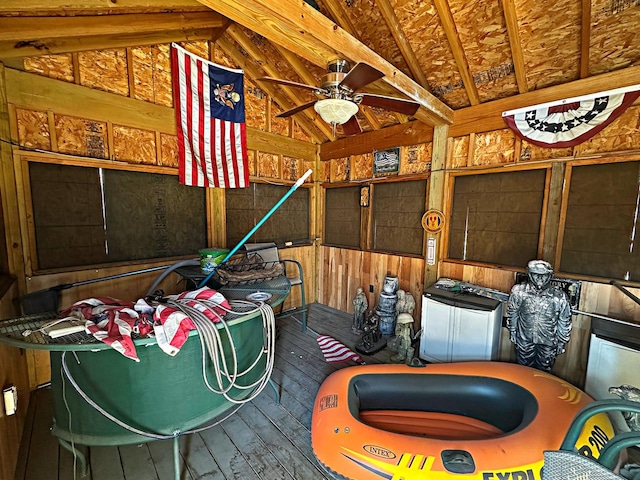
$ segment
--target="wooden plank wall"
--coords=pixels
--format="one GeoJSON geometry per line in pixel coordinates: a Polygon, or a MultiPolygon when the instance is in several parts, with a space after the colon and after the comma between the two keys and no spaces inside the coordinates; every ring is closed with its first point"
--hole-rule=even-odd
{"type": "Polygon", "coordinates": [[[320,252],[318,282],[318,301],[323,304],[346,312],[353,313],[353,306],[352,301],[356,294],[357,288],[361,287],[366,292],[369,309],[373,310],[377,306],[379,295],[382,291],[385,275],[396,275],[399,280],[399,288],[412,294],[416,302],[416,307],[413,313],[414,319],[414,327],[418,327],[419,323],[421,304],[421,298],[424,287],[423,281],[425,260],[421,258],[384,254],[350,249],[322,246],[320,252]],[[369,290],[373,286],[373,293],[369,290]]]}
{"type": "MultiPolygon", "coordinates": [[[[17,388],[18,393],[17,414],[10,416],[5,416],[4,403],[0,400],[0,478],[5,479],[13,478],[20,442],[29,400],[30,389],[28,383],[27,358],[24,350],[0,344],[0,388],[5,388],[14,384],[17,388]]],[[[17,296],[17,287],[15,283],[0,300],[0,318],[10,318],[16,316],[16,307],[13,299],[17,296]]]]}

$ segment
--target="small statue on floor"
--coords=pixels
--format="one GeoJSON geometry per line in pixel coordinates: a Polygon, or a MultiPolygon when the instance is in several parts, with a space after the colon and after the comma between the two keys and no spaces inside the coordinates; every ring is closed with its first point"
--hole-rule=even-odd
{"type": "Polygon", "coordinates": [[[394,338],[389,341],[389,348],[398,353],[390,358],[390,361],[396,363],[410,362],[413,357],[414,349],[412,346],[412,336],[413,317],[407,312],[398,314],[394,338]]]}
{"type": "Polygon", "coordinates": [[[363,329],[364,317],[366,311],[368,307],[368,302],[365,294],[362,288],[358,288],[357,293],[353,300],[354,310],[352,326],[352,331],[357,334],[363,333],[363,329]]]}
{"type": "Polygon", "coordinates": [[[387,339],[383,337],[379,328],[379,318],[375,311],[368,311],[364,322],[363,329],[364,333],[359,341],[355,344],[355,349],[360,353],[368,355],[372,355],[386,347],[387,343],[387,339]]]}
{"type": "Polygon", "coordinates": [[[397,291],[398,299],[396,306],[396,311],[398,315],[402,313],[408,313],[412,315],[415,308],[415,301],[411,293],[400,289],[397,291]]]}

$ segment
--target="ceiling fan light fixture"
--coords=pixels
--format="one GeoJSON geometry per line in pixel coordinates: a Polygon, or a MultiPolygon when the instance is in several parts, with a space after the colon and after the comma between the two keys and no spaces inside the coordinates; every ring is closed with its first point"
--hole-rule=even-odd
{"type": "Polygon", "coordinates": [[[357,105],[351,101],[342,99],[323,99],[317,101],[314,106],[315,111],[319,114],[324,121],[330,124],[337,124],[341,125],[345,123],[358,112],[358,105],[357,105]]]}

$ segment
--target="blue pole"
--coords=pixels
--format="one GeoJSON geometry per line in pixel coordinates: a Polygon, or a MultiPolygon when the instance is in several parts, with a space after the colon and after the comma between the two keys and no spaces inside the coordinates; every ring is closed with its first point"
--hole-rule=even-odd
{"type": "Polygon", "coordinates": [[[213,270],[202,280],[198,286],[198,288],[204,287],[214,274],[218,267],[223,264],[237,252],[245,243],[264,223],[293,193],[296,189],[302,185],[306,179],[311,175],[312,171],[310,168],[303,176],[299,178],[295,184],[291,188],[263,217],[230,251],[218,265],[214,266],[213,270]]]}

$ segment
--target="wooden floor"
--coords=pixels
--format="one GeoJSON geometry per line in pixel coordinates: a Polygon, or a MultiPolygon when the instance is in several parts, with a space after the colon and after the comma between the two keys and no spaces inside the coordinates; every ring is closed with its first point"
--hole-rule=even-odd
{"type": "MultiPolygon", "coordinates": [[[[298,315],[278,318],[279,336],[277,341],[275,367],[272,378],[280,387],[281,403],[276,405],[274,390],[268,387],[257,397],[219,425],[199,433],[180,437],[180,451],[182,466],[181,480],[218,479],[288,479],[299,480],[331,478],[317,463],[312,452],[310,438],[310,427],[313,403],[320,384],[331,372],[356,363],[326,364],[315,340],[318,334],[330,335],[352,348],[359,337],[351,332],[351,315],[318,304],[309,305],[308,328],[303,334],[298,315]]],[[[25,427],[15,480],[174,480],[172,440],[154,441],[145,444],[116,447],[83,447],[89,463],[88,474],[83,477],[78,465],[74,468],[74,456],[60,446],[50,432],[53,410],[51,391],[44,387],[33,394],[25,427]]],[[[386,348],[373,357],[362,356],[366,363],[386,362],[390,353],[386,348]]]]}

